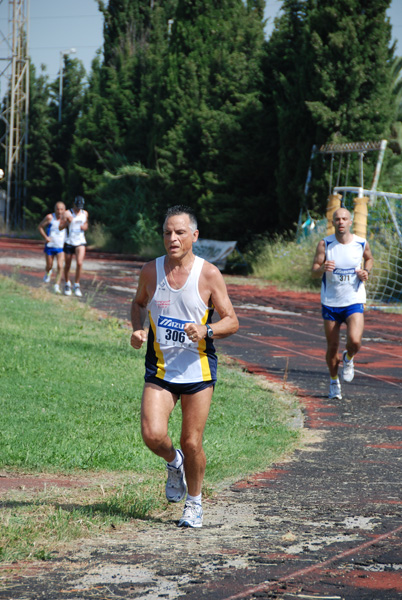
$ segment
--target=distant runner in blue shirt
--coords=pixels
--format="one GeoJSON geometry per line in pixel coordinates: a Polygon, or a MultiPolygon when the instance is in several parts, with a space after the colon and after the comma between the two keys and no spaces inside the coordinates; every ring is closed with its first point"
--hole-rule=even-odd
{"type": "Polygon", "coordinates": [[[46,261],[46,272],[44,278],[44,283],[50,283],[53,268],[54,258],[56,256],[57,266],[57,273],[54,288],[55,293],[61,294],[60,285],[64,260],[64,245],[66,234],[65,230],[59,230],[60,221],[64,219],[66,208],[64,202],[57,202],[55,206],[55,212],[47,214],[38,226],[39,231],[46,242],[44,250],[46,261]]]}

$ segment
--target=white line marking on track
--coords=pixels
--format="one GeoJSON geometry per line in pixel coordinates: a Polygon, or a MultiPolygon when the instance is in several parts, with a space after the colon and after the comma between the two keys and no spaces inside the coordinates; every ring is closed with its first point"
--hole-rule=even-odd
{"type": "MultiPolygon", "coordinates": [[[[304,311],[303,316],[304,321],[308,319],[312,320],[317,326],[322,324],[322,320],[321,316],[310,314],[304,311]]],[[[389,343],[391,344],[395,342],[399,345],[401,340],[401,337],[391,333],[388,333],[389,338],[393,339],[386,340],[382,338],[378,338],[383,340],[384,343],[389,343]]],[[[367,328],[367,335],[371,335],[375,334],[375,330],[372,331],[371,329],[367,328]]],[[[248,308],[243,308],[243,310],[252,310],[254,309],[248,308]]],[[[246,318],[252,319],[254,317],[250,317],[245,315],[245,319],[246,318]]],[[[235,306],[235,309],[239,308],[239,306],[235,306]]],[[[273,322],[271,318],[269,322],[273,322]]],[[[380,333],[382,334],[385,332],[381,331],[380,333]]],[[[299,313],[293,313],[296,314],[301,314],[299,313]]]]}
{"type": "Polygon", "coordinates": [[[332,557],[326,560],[290,573],[271,582],[267,581],[263,583],[226,598],[223,600],[241,600],[259,592],[267,591],[271,588],[280,584],[315,571],[320,570],[336,561],[342,560],[347,557],[357,554],[363,550],[388,538],[394,536],[402,531],[402,525],[389,532],[375,537],[355,547],[335,555],[332,557]]]}
{"type": "MultiPolygon", "coordinates": [[[[269,324],[273,327],[286,330],[292,332],[301,333],[310,337],[316,338],[325,341],[325,334],[320,335],[316,334],[306,331],[302,331],[298,329],[283,325],[274,323],[270,319],[269,324]]],[[[382,354],[386,356],[391,356],[394,360],[394,358],[402,358],[402,355],[399,357],[394,350],[392,353],[378,348],[374,348],[369,345],[364,345],[364,350],[368,350],[374,353],[382,354]]],[[[261,326],[261,320],[253,317],[247,316],[242,317],[244,318],[257,323],[261,326]]],[[[402,346],[397,345],[397,349],[401,349],[402,346]]]]}
{"type": "Polygon", "coordinates": [[[297,312],[288,311],[274,308],[270,306],[259,305],[255,304],[247,304],[243,305],[236,305],[235,307],[236,309],[253,310],[274,314],[280,314],[291,315],[302,316],[302,314],[297,312]]]}
{"type": "MultiPolygon", "coordinates": [[[[253,338],[253,342],[254,341],[260,344],[283,350],[283,351],[305,357],[310,355],[306,352],[301,352],[292,349],[288,347],[272,343],[265,340],[261,340],[257,338],[253,338]]],[[[355,368],[355,372],[360,374],[366,377],[392,385],[398,388],[402,389],[402,385],[394,382],[390,381],[383,377],[373,375],[364,371],[355,368]]],[[[249,340],[248,336],[242,334],[236,333],[233,337],[238,337],[249,340]]],[[[311,358],[317,361],[318,360],[325,363],[325,358],[321,358],[315,356],[311,358]]]]}

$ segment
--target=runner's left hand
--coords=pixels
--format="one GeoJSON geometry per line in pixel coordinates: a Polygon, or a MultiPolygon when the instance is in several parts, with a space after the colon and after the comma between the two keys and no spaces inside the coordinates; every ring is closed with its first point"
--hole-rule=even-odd
{"type": "Polygon", "coordinates": [[[184,330],[189,339],[193,342],[197,342],[204,338],[205,336],[205,326],[203,325],[198,325],[194,323],[186,323],[184,327],[184,330]]]}

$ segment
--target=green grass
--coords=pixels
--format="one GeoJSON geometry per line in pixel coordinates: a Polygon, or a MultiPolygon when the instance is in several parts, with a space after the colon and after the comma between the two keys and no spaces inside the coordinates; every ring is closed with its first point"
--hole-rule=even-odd
{"type": "Polygon", "coordinates": [[[293,240],[288,240],[281,236],[277,236],[272,239],[266,239],[258,242],[254,250],[247,253],[247,259],[251,267],[253,276],[260,277],[280,286],[291,289],[318,290],[322,281],[312,278],[311,269],[316,247],[321,235],[312,235],[299,241],[293,240]]]}
{"type": "MultiPolygon", "coordinates": [[[[104,474],[103,483],[93,478],[89,479],[87,487],[62,489],[54,487],[43,491],[15,490],[2,497],[0,516],[0,562],[8,562],[23,559],[33,559],[46,560],[51,558],[66,545],[75,540],[91,537],[128,527],[139,519],[149,519],[151,514],[156,516],[161,512],[167,512],[170,507],[166,508],[157,493],[156,482],[138,480],[133,483],[133,479],[120,482],[118,477],[104,474]]],[[[162,486],[162,481],[158,478],[158,483],[162,486]]]]}
{"type": "MultiPolygon", "coordinates": [[[[0,466],[1,472],[60,474],[77,477],[88,483],[84,487],[61,490],[57,488],[37,493],[27,490],[9,492],[0,496],[0,560],[7,561],[26,557],[47,558],[62,544],[81,537],[93,536],[117,527],[134,526],[137,519],[154,519],[171,514],[172,509],[164,497],[165,464],[145,447],[140,434],[140,402],[143,384],[144,351],[135,351],[129,346],[130,330],[126,324],[113,318],[103,318],[95,311],[77,301],[54,296],[45,291],[30,290],[10,279],[0,277],[0,298],[2,309],[0,324],[0,466]]],[[[203,494],[210,494],[225,480],[239,478],[266,468],[283,453],[293,449],[299,434],[287,424],[287,419],[296,405],[295,399],[284,399],[238,367],[222,362],[204,439],[208,462],[203,494]]],[[[172,415],[169,429],[175,444],[179,443],[181,414],[178,406],[172,415]]]]}

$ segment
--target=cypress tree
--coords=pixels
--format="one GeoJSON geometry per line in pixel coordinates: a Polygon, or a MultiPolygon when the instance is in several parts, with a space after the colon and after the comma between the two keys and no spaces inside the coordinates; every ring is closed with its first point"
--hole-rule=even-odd
{"type": "MultiPolygon", "coordinates": [[[[278,200],[279,222],[282,227],[287,227],[297,220],[300,207],[304,203],[303,190],[312,146],[332,142],[347,142],[376,139],[386,136],[393,119],[394,103],[391,92],[392,82],[391,67],[394,49],[390,48],[391,30],[386,12],[391,0],[284,0],[283,15],[276,21],[276,26],[268,45],[269,58],[266,75],[270,83],[270,100],[274,109],[278,135],[276,176],[276,189],[278,200]]],[[[318,208],[325,205],[326,193],[321,185],[321,198],[318,193],[313,200],[318,208]]]]}
{"type": "MultiPolygon", "coordinates": [[[[264,151],[264,116],[259,89],[261,82],[261,58],[263,54],[263,1],[249,0],[246,5],[240,0],[211,1],[169,0],[162,2],[114,0],[100,7],[105,16],[104,60],[94,63],[74,144],[75,181],[83,180],[85,193],[93,202],[91,213],[101,220],[105,203],[111,213],[110,185],[103,178],[104,171],[115,177],[129,166],[141,165],[149,175],[145,182],[129,176],[125,184],[133,186],[133,198],[146,197],[145,189],[148,184],[153,189],[146,204],[147,215],[160,215],[168,204],[183,201],[194,206],[209,235],[221,238],[239,237],[255,229],[261,232],[269,217],[265,210],[267,184],[264,151]],[[140,181],[142,188],[141,195],[136,192],[140,181]]],[[[137,212],[137,206],[133,206],[133,220],[137,212]]]]}
{"type": "Polygon", "coordinates": [[[53,138],[53,157],[54,171],[52,179],[52,184],[49,191],[54,201],[63,200],[66,204],[71,203],[71,197],[82,190],[71,191],[69,187],[72,149],[78,119],[82,109],[83,103],[85,68],[79,59],[64,55],[63,74],[63,90],[61,102],[61,112],[59,105],[59,79],[55,80],[51,86],[51,91],[53,98],[51,104],[52,120],[51,131],[53,138]]]}
{"type": "Polygon", "coordinates": [[[52,128],[54,124],[54,119],[52,115],[52,110],[49,104],[50,88],[48,77],[43,70],[37,77],[35,66],[30,64],[30,90],[29,123],[27,179],[25,183],[27,188],[26,213],[27,225],[36,226],[46,213],[52,211],[55,200],[51,193],[52,181],[56,171],[54,163],[54,142],[52,134],[52,128]]]}
{"type": "MultiPolygon", "coordinates": [[[[142,226],[155,211],[158,195],[154,185],[155,177],[155,144],[161,128],[159,103],[169,32],[169,19],[174,10],[175,2],[171,0],[163,2],[112,0],[107,7],[101,2],[101,9],[105,17],[104,34],[104,59],[98,58],[94,61],[74,144],[74,176],[75,185],[82,180],[85,194],[91,201],[91,215],[100,221],[104,220],[106,214],[109,229],[113,234],[121,228],[121,220],[124,220],[126,244],[138,238],[136,230],[138,223],[142,226]]],[[[120,239],[120,246],[124,246],[124,241],[120,239]]]]}
{"type": "Polygon", "coordinates": [[[150,169],[155,163],[152,142],[156,129],[161,123],[155,123],[156,107],[159,97],[163,65],[163,59],[168,37],[168,20],[175,2],[151,2],[143,0],[111,0],[107,7],[101,2],[100,7],[105,17],[103,61],[99,58],[94,62],[76,138],[74,151],[77,164],[77,177],[85,173],[87,193],[93,195],[105,168],[114,173],[123,165],[141,163],[150,169]]]}
{"type": "Polygon", "coordinates": [[[266,213],[263,209],[265,198],[265,183],[261,170],[264,123],[259,89],[261,84],[261,61],[264,41],[261,14],[261,3],[249,2],[247,6],[240,0],[204,1],[179,0],[169,48],[167,73],[165,82],[164,123],[167,130],[158,147],[158,166],[167,185],[166,204],[178,198],[193,206],[199,217],[202,231],[208,236],[223,239],[240,238],[255,230],[263,230],[266,213]]]}

